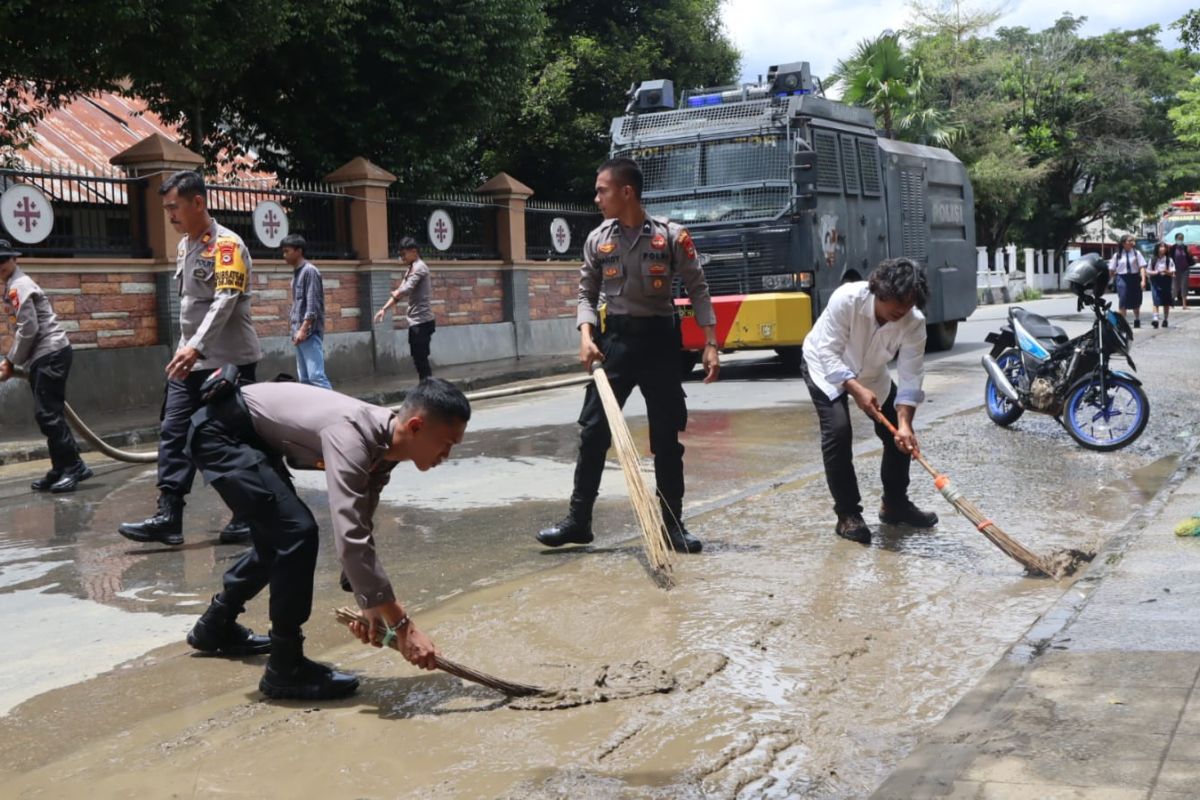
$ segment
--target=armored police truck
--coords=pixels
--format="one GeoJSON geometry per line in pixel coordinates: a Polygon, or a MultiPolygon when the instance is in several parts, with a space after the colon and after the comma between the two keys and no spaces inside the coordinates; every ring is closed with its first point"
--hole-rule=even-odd
{"type": "MultiPolygon", "coordinates": [[[[873,113],[815,95],[808,62],[772,66],[764,83],[684,91],[676,107],[671,81],[646,81],[633,91],[627,114],[612,121],[612,155],[632,157],[644,171],[644,201],[649,213],[687,225],[700,252],[717,314],[718,342],[723,350],[775,348],[786,360],[798,361],[801,343],[836,288],[844,282],[864,279],[883,258],[906,256],[925,266],[932,294],[926,308],[930,349],[950,348],[958,326],[976,307],[973,191],[963,164],[947,150],[891,140],[877,134],[873,113]]],[[[703,333],[690,317],[688,302],[677,287],[683,320],[684,362],[692,365],[703,345],[703,333]]]]}

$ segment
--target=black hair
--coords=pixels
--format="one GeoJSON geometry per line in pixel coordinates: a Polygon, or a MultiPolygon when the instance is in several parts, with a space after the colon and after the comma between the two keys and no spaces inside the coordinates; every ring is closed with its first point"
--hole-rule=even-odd
{"type": "Polygon", "coordinates": [[[186,170],[177,172],[172,175],[163,182],[158,191],[159,195],[165,195],[173,189],[177,191],[179,197],[190,198],[198,196],[206,198],[206,186],[202,175],[198,171],[186,170]]]}
{"type": "Polygon", "coordinates": [[[410,236],[405,236],[398,241],[397,250],[402,251],[408,249],[414,249],[419,251],[419,246],[417,240],[410,236]]]}
{"type": "Polygon", "coordinates": [[[874,296],[883,300],[895,300],[911,304],[923,310],[930,294],[925,270],[907,257],[882,260],[869,279],[869,289],[874,296]]]}
{"type": "Polygon", "coordinates": [[[1164,255],[1170,256],[1170,245],[1168,245],[1166,241],[1159,241],[1155,246],[1152,256],[1153,258],[1157,258],[1159,254],[1159,248],[1163,248],[1165,252],[1164,251],[1164,255]]]}
{"type": "Polygon", "coordinates": [[[641,169],[637,163],[631,159],[622,157],[608,159],[597,169],[597,175],[605,171],[610,171],[615,182],[620,185],[632,187],[636,198],[641,199],[643,188],[643,175],[641,169]]]}
{"type": "Polygon", "coordinates": [[[431,377],[423,380],[413,389],[408,392],[403,403],[401,413],[408,416],[421,411],[434,420],[447,423],[460,421],[465,423],[470,420],[471,412],[470,403],[462,392],[452,383],[443,379],[431,377]]]}
{"type": "Polygon", "coordinates": [[[289,247],[294,248],[304,253],[306,249],[306,241],[303,236],[296,234],[290,234],[283,239],[280,244],[281,247],[289,247]]]}
{"type": "Polygon", "coordinates": [[[1183,238],[1184,234],[1181,232],[1176,232],[1174,236],[1175,239],[1183,238]]]}

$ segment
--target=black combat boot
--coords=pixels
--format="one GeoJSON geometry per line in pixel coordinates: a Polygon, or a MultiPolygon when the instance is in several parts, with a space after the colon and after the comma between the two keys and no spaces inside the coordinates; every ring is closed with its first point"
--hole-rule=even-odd
{"type": "Polygon", "coordinates": [[[80,482],[94,476],[93,471],[81,460],[72,466],[65,469],[57,481],[50,486],[49,490],[53,493],[64,493],[74,491],[80,482]]]}
{"type": "Polygon", "coordinates": [[[236,618],[242,609],[235,609],[222,602],[219,595],[214,595],[210,605],[187,636],[188,644],[200,651],[234,657],[270,653],[271,641],[267,636],[256,635],[249,629],[236,622],[236,618]]]}
{"type": "Polygon", "coordinates": [[[251,538],[251,529],[249,523],[236,517],[235,517],[219,532],[219,543],[224,544],[239,544],[248,543],[251,538]]]}
{"type": "Polygon", "coordinates": [[[665,520],[666,541],[675,552],[686,553],[700,553],[703,546],[701,541],[690,533],[681,521],[671,520],[665,520]]]}
{"type": "Polygon", "coordinates": [[[293,637],[270,633],[271,652],[264,674],[259,683],[260,691],[269,698],[280,699],[324,700],[348,696],[358,688],[359,681],[356,676],[336,671],[329,667],[307,659],[303,654],[303,636],[298,634],[293,637]]]}
{"type": "Polygon", "coordinates": [[[903,503],[890,504],[886,502],[880,505],[879,518],[881,522],[891,525],[900,525],[918,528],[932,528],[938,524],[939,519],[936,513],[923,511],[906,499],[903,503]]]}
{"type": "Polygon", "coordinates": [[[864,545],[869,545],[871,541],[871,531],[862,518],[861,514],[853,513],[849,514],[838,514],[838,521],[835,528],[835,533],[840,537],[864,545]]]}
{"type": "Polygon", "coordinates": [[[538,541],[547,547],[557,547],[567,544],[590,544],[594,538],[591,526],[592,508],[594,501],[584,501],[573,495],[571,499],[567,515],[560,521],[548,528],[541,530],[536,536],[538,541]]]}
{"type": "Polygon", "coordinates": [[[685,553],[699,553],[702,549],[702,542],[691,534],[684,525],[682,519],[682,500],[678,504],[666,502],[660,498],[660,507],[665,525],[665,540],[669,547],[676,552],[685,553]]]}
{"type": "Polygon", "coordinates": [[[162,492],[158,499],[158,509],[156,514],[140,523],[124,523],[119,526],[119,533],[126,538],[138,542],[158,542],[172,546],[182,545],[184,540],[182,533],[182,510],[185,502],[181,496],[162,492]]]}
{"type": "Polygon", "coordinates": [[[32,482],[31,487],[32,490],[41,492],[48,491],[62,476],[62,470],[52,468],[43,477],[32,482]]]}

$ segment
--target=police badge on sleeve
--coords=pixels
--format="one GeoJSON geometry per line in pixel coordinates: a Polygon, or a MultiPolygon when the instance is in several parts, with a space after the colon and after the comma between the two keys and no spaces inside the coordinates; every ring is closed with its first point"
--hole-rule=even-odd
{"type": "Polygon", "coordinates": [[[246,264],[241,252],[241,246],[235,239],[218,239],[216,246],[215,267],[215,291],[229,290],[243,293],[247,291],[248,277],[248,272],[246,264]]]}

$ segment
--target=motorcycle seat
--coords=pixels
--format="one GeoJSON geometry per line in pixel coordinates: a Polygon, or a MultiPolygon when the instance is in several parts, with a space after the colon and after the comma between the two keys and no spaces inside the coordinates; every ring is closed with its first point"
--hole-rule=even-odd
{"type": "Polygon", "coordinates": [[[1067,342],[1069,338],[1063,329],[1053,324],[1044,317],[1019,307],[1015,307],[1010,310],[1012,317],[1034,337],[1044,342],[1050,341],[1054,344],[1062,344],[1067,342]]]}

